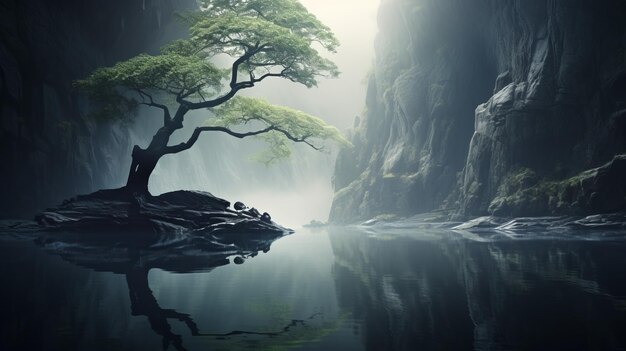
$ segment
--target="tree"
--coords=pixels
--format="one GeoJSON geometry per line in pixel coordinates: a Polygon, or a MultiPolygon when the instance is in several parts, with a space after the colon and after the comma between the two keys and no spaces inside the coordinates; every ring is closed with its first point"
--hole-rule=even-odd
{"type": "Polygon", "coordinates": [[[133,192],[148,193],[148,181],[160,158],[167,154],[174,154],[191,148],[203,132],[222,132],[237,138],[259,136],[269,143],[273,153],[265,161],[270,162],[290,154],[288,141],[305,143],[316,150],[321,147],[315,143],[326,139],[347,143],[336,129],[320,119],[290,108],[272,105],[259,99],[236,96],[239,91],[251,88],[268,78],[281,78],[310,87],[316,86],[318,76],[337,77],[338,71],[334,64],[320,55],[319,49],[335,52],[338,42],[332,32],[296,0],[202,0],[199,11],[181,16],[189,28],[189,38],[175,41],[163,47],[159,55],[142,54],[108,68],[99,68],[86,78],[76,82],[77,87],[86,92],[97,109],[97,115],[103,118],[132,117],[139,106],[145,105],[162,111],[163,123],[145,149],[134,145],[126,189],[133,192]],[[187,141],[176,145],[168,145],[171,134],[182,128],[188,111],[210,109],[212,118],[208,125],[196,128],[187,141]],[[225,70],[211,62],[221,56],[231,57],[232,65],[225,70]],[[236,131],[231,127],[248,124],[248,131],[236,131]]]}

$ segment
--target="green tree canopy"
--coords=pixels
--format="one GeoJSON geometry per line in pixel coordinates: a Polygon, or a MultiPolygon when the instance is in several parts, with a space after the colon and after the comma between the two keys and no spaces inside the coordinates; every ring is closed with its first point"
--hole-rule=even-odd
{"type": "Polygon", "coordinates": [[[283,106],[272,105],[260,99],[245,97],[235,97],[221,106],[215,111],[217,118],[211,121],[209,126],[222,126],[229,127],[244,124],[251,124],[260,126],[263,130],[268,129],[267,133],[258,135],[270,145],[270,149],[257,155],[257,159],[263,163],[268,164],[291,155],[290,142],[302,142],[317,150],[323,148],[315,143],[324,140],[333,140],[345,146],[350,144],[335,127],[329,125],[319,118],[300,111],[283,106]]]}
{"type": "Polygon", "coordinates": [[[153,151],[162,154],[179,152],[192,146],[202,131],[221,131],[236,137],[260,136],[270,144],[273,155],[262,158],[265,163],[289,155],[288,141],[303,142],[316,149],[322,148],[314,142],[327,139],[349,144],[334,127],[328,125],[320,119],[286,107],[274,106],[259,99],[233,97],[241,90],[247,89],[270,77],[283,78],[310,88],[316,86],[319,76],[336,77],[339,73],[334,63],[320,55],[320,50],[334,52],[339,44],[332,32],[296,0],[201,0],[200,11],[181,15],[189,28],[189,38],[175,41],[163,47],[158,55],[143,54],[109,67],[96,69],[88,78],[77,81],[76,85],[87,93],[97,108],[97,115],[102,118],[132,117],[140,104],[163,110],[163,125],[146,151],[153,151]],[[188,142],[168,147],[167,142],[174,130],[182,128],[185,115],[190,110],[218,108],[213,111],[215,117],[207,126],[196,129],[188,142]],[[232,57],[232,64],[226,68],[218,67],[215,63],[218,56],[232,57]],[[235,132],[229,128],[243,125],[263,128],[250,132],[235,132]],[[172,107],[177,108],[174,115],[169,114],[172,107]]]}

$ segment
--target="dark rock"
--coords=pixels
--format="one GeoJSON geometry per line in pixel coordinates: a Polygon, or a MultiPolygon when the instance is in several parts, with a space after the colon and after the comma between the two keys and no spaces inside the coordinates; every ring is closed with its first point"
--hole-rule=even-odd
{"type": "Polygon", "coordinates": [[[251,216],[256,217],[260,217],[261,215],[259,211],[255,208],[251,208],[244,212],[251,216]]]}
{"type": "Polygon", "coordinates": [[[211,211],[212,210],[226,210],[230,205],[229,201],[213,196],[211,193],[199,191],[184,191],[177,191],[165,193],[156,197],[156,200],[165,202],[172,205],[184,206],[189,208],[193,208],[197,210],[211,211]]]}
{"type": "Polygon", "coordinates": [[[493,232],[501,232],[507,233],[507,236],[514,235],[518,235],[528,238],[533,236],[546,238],[547,237],[553,238],[562,235],[571,239],[572,235],[584,234],[587,239],[594,238],[619,237],[624,238],[624,232],[623,231],[626,227],[626,213],[622,212],[612,213],[588,216],[584,217],[580,216],[555,216],[507,218],[488,216],[480,217],[452,227],[451,229],[458,232],[488,233],[493,232]]]}
{"type": "Polygon", "coordinates": [[[228,201],[215,197],[209,193],[193,191],[177,191],[156,196],[129,194],[123,189],[101,191],[88,195],[78,196],[76,200],[48,210],[37,215],[34,220],[47,230],[64,230],[121,231],[165,233],[197,233],[217,235],[231,233],[274,233],[291,232],[291,230],[269,221],[259,218],[258,212],[230,210],[228,201]]]}
{"type": "Polygon", "coordinates": [[[244,210],[247,208],[244,203],[237,201],[239,202],[235,202],[234,207],[234,209],[239,211],[244,210]]]}
{"type": "Polygon", "coordinates": [[[567,179],[534,181],[530,183],[519,182],[525,177],[518,175],[509,177],[501,186],[496,198],[490,203],[489,210],[493,215],[502,216],[535,216],[549,214],[576,214],[609,213],[623,210],[626,197],[626,155],[617,155],[611,161],[600,167],[588,170],[567,179]]]}
{"type": "Polygon", "coordinates": [[[240,256],[238,256],[234,258],[234,263],[240,265],[238,264],[242,264],[246,261],[240,256]]]}
{"type": "Polygon", "coordinates": [[[261,216],[260,218],[262,221],[270,223],[271,221],[271,216],[266,212],[264,212],[261,216]]]}

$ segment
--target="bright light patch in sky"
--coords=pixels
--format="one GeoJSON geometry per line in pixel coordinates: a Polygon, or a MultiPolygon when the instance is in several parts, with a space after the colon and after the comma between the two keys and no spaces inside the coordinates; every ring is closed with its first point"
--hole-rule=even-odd
{"type": "Polygon", "coordinates": [[[377,12],[380,0],[300,0],[310,12],[316,15],[320,20],[331,28],[338,38],[341,44],[336,55],[331,56],[342,73],[338,79],[321,81],[320,90],[326,90],[327,97],[330,101],[329,105],[334,105],[336,109],[328,111],[329,118],[328,122],[333,123],[342,129],[351,126],[354,116],[361,113],[365,100],[366,85],[364,81],[374,59],[374,40],[377,30],[377,12]]]}
{"type": "Polygon", "coordinates": [[[249,95],[262,96],[275,103],[290,106],[320,117],[342,130],[352,126],[354,117],[361,114],[365,103],[365,96],[366,88],[365,79],[373,63],[374,55],[374,39],[378,29],[376,20],[378,7],[380,0],[300,0],[302,4],[321,21],[332,29],[341,44],[336,54],[326,55],[336,63],[341,73],[338,79],[320,79],[318,88],[309,89],[292,83],[279,80],[264,82],[260,87],[249,95]]]}

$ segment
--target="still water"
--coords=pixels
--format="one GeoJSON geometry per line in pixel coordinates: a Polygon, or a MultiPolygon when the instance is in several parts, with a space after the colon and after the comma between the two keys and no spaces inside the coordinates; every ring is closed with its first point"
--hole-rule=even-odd
{"type": "Polygon", "coordinates": [[[620,238],[589,240],[583,237],[518,240],[504,238],[477,240],[446,230],[433,231],[415,230],[375,233],[356,228],[303,229],[268,244],[250,248],[243,264],[233,264],[235,254],[211,255],[201,250],[185,250],[184,254],[170,255],[161,251],[141,252],[123,246],[94,250],[79,245],[37,244],[32,237],[3,236],[0,240],[0,286],[2,306],[0,321],[0,350],[238,350],[242,349],[304,350],[626,350],[626,241],[620,238]]]}

